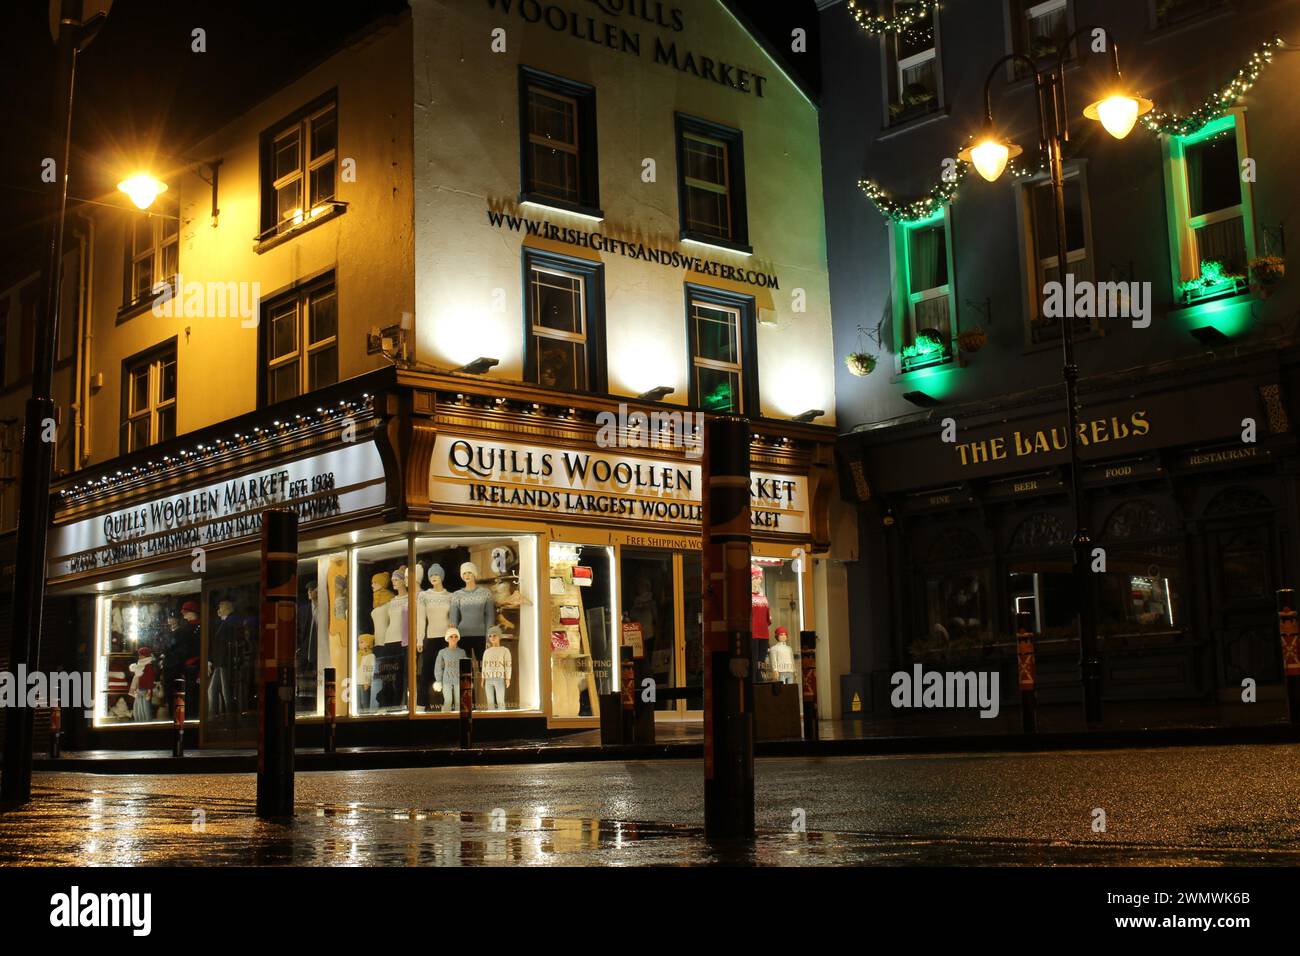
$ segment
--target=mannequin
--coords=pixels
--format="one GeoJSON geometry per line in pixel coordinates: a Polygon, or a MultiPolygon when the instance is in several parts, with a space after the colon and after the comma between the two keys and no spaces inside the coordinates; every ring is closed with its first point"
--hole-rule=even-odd
{"type": "Polygon", "coordinates": [[[358,691],[355,698],[358,710],[364,712],[373,708],[371,687],[375,668],[374,647],[375,637],[371,634],[363,634],[358,636],[358,654],[357,685],[358,691]]]}
{"type": "Polygon", "coordinates": [[[467,655],[480,660],[486,648],[486,633],[495,620],[495,602],[489,589],[478,585],[479,570],[473,562],[464,562],[460,568],[460,575],[465,587],[452,593],[449,616],[450,623],[455,626],[460,636],[460,645],[467,655]]]}
{"type": "Polygon", "coordinates": [[[752,566],[751,572],[752,636],[752,646],[751,659],[756,662],[766,659],[768,651],[768,644],[771,622],[770,605],[763,591],[763,570],[757,566],[752,566]]]}
{"type": "Polygon", "coordinates": [[[317,584],[314,580],[307,583],[305,596],[298,601],[297,616],[296,664],[297,672],[297,705],[299,709],[311,709],[315,707],[317,680],[318,616],[317,610],[319,605],[317,584]]]}
{"type": "Polygon", "coordinates": [[[784,684],[794,684],[794,656],[792,647],[788,644],[788,632],[785,627],[779,626],[775,630],[775,639],[768,650],[768,663],[775,676],[776,680],[784,684]]]}
{"type": "Polygon", "coordinates": [[[371,577],[372,596],[372,609],[371,613],[373,628],[377,646],[381,646],[386,643],[388,630],[388,613],[387,605],[394,595],[388,588],[392,578],[388,572],[378,572],[371,577]]]}
{"type": "Polygon", "coordinates": [[[201,653],[199,613],[199,605],[193,600],[182,602],[179,612],[179,625],[173,636],[172,645],[166,656],[175,657],[174,661],[166,660],[169,677],[165,684],[165,691],[169,706],[174,688],[172,681],[177,677],[184,677],[186,713],[198,717],[199,664],[201,653]]]}
{"type": "Polygon", "coordinates": [[[512,659],[509,649],[501,645],[501,630],[494,626],[487,634],[488,645],[482,663],[482,671],[486,695],[486,708],[492,710],[506,709],[506,691],[510,684],[512,676],[512,659]]]}
{"type": "Polygon", "coordinates": [[[466,652],[458,646],[462,637],[454,626],[448,628],[445,634],[447,646],[439,651],[436,660],[434,689],[442,692],[444,704],[442,709],[446,712],[459,710],[459,698],[460,680],[459,673],[460,661],[466,658],[466,652]]]}
{"type": "Polygon", "coordinates": [[[387,630],[383,643],[385,656],[391,658],[400,656],[395,672],[396,676],[391,689],[387,696],[387,702],[391,705],[399,705],[405,700],[406,650],[409,645],[409,614],[410,600],[406,586],[407,569],[403,566],[392,573],[391,582],[396,594],[382,607],[387,613],[387,630]]]}
{"type": "Polygon", "coordinates": [[[132,716],[133,722],[146,722],[154,720],[154,711],[151,698],[157,672],[151,648],[145,645],[138,647],[138,661],[128,666],[133,675],[128,693],[133,697],[134,703],[132,716]]]}
{"type": "Polygon", "coordinates": [[[231,675],[227,673],[227,659],[233,650],[232,646],[238,639],[236,622],[233,617],[234,604],[229,599],[218,602],[217,614],[218,620],[210,644],[207,665],[208,686],[207,693],[209,718],[229,712],[231,705],[229,680],[231,675]]]}
{"type": "Polygon", "coordinates": [[[326,584],[329,603],[328,625],[329,653],[328,665],[336,670],[336,679],[341,682],[349,673],[348,656],[348,629],[349,603],[347,565],[346,556],[331,556],[326,571],[326,584]]]}
{"type": "Polygon", "coordinates": [[[445,571],[439,563],[432,563],[428,572],[430,588],[419,592],[416,597],[417,611],[417,651],[420,655],[420,684],[417,703],[431,709],[428,703],[428,692],[435,679],[434,668],[442,637],[447,632],[452,593],[444,588],[445,571]]]}

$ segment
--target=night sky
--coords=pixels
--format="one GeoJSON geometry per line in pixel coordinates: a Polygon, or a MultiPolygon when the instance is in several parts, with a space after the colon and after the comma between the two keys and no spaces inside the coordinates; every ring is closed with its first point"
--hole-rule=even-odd
{"type": "MultiPolygon", "coordinates": [[[[211,130],[213,124],[252,104],[332,51],[337,42],[367,23],[377,11],[404,9],[403,0],[366,0],[362,3],[326,3],[310,0],[115,0],[107,24],[78,62],[70,195],[113,200],[118,173],[140,156],[176,154],[211,130]],[[199,60],[190,50],[190,31],[197,25],[207,30],[207,52],[199,60]]],[[[6,284],[37,265],[42,205],[39,160],[48,153],[49,93],[54,57],[46,0],[6,0],[0,13],[0,63],[6,63],[7,95],[0,99],[0,263],[0,282],[6,284]]],[[[732,0],[814,90],[818,87],[816,12],[814,0],[732,0]],[[809,53],[790,53],[790,31],[797,26],[809,31],[809,53]]]]}

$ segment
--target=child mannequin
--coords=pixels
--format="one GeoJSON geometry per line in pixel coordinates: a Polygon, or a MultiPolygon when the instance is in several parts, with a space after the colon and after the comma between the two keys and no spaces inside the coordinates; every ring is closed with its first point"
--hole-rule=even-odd
{"type": "Polygon", "coordinates": [[[486,708],[499,710],[506,708],[506,689],[509,687],[512,675],[512,659],[509,649],[501,645],[501,630],[497,627],[491,627],[488,632],[487,639],[489,645],[484,655],[482,666],[487,701],[486,708]]]}
{"type": "Polygon", "coordinates": [[[448,712],[459,709],[460,671],[460,661],[467,657],[466,652],[459,647],[460,635],[456,627],[449,627],[445,637],[448,646],[438,652],[435,665],[435,679],[434,690],[443,692],[444,711],[448,712]]]}
{"type": "Polygon", "coordinates": [[[777,681],[784,684],[794,684],[794,659],[793,650],[788,641],[788,632],[786,628],[778,626],[775,631],[775,639],[768,649],[768,663],[775,675],[777,681]]]}
{"type": "Polygon", "coordinates": [[[358,636],[358,670],[357,679],[358,693],[356,698],[360,710],[368,710],[371,706],[371,686],[375,669],[374,646],[374,636],[370,634],[363,634],[358,636]]]}

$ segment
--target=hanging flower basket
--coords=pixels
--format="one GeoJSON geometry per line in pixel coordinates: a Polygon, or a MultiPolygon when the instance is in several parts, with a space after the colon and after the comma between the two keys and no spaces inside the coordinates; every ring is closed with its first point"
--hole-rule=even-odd
{"type": "Polygon", "coordinates": [[[1261,299],[1267,299],[1285,279],[1285,260],[1276,256],[1261,256],[1249,262],[1249,272],[1253,282],[1253,287],[1261,299]]]}
{"type": "Polygon", "coordinates": [[[983,327],[975,326],[959,333],[958,340],[961,351],[968,353],[978,352],[987,342],[987,335],[983,327]]]}
{"type": "Polygon", "coordinates": [[[876,368],[877,360],[875,356],[864,352],[853,352],[846,356],[846,365],[851,374],[860,377],[870,374],[876,368]]]}

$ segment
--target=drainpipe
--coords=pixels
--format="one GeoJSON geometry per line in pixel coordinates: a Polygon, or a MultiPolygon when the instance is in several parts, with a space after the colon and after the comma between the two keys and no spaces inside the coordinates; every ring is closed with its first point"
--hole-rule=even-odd
{"type": "Polygon", "coordinates": [[[80,233],[81,239],[81,259],[78,322],[79,342],[76,359],[76,397],[73,407],[75,418],[73,471],[80,470],[90,458],[89,405],[89,387],[92,332],[91,312],[93,300],[94,253],[95,245],[95,221],[93,216],[79,213],[84,226],[80,233]]]}

